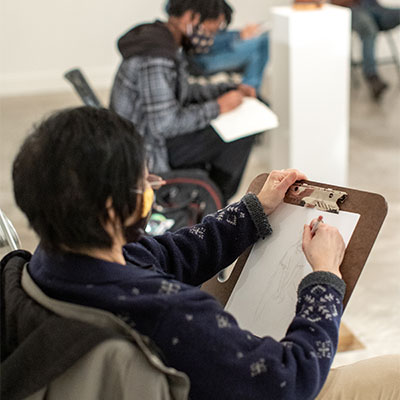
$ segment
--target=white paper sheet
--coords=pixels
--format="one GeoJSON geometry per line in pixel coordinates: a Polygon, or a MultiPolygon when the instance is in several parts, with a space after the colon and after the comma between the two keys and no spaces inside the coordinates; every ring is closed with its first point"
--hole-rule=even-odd
{"type": "Polygon", "coordinates": [[[222,114],[212,121],[211,125],[225,142],[230,142],[241,138],[247,136],[275,128],[279,125],[277,116],[262,102],[255,98],[245,97],[241,105],[232,111],[222,114]]]}
{"type": "Polygon", "coordinates": [[[359,219],[360,215],[343,211],[338,214],[330,213],[283,203],[269,218],[272,227],[274,231],[272,235],[256,243],[251,252],[235,287],[226,305],[226,310],[234,315],[242,329],[246,329],[259,336],[271,336],[277,340],[283,339],[287,329],[294,316],[297,298],[297,288],[302,278],[312,271],[302,251],[302,236],[304,224],[309,224],[313,218],[323,215],[324,222],[337,227],[342,235],[346,245],[348,244],[359,219]]]}

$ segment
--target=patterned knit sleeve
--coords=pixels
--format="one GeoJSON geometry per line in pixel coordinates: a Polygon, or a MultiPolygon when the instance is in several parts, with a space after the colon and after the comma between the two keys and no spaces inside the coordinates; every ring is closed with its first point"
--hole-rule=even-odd
{"type": "Polygon", "coordinates": [[[157,344],[163,351],[169,365],[186,373],[191,381],[191,399],[219,398],[224,399],[284,399],[289,400],[314,399],[322,388],[330,369],[337,347],[339,326],[342,313],[342,303],[344,291],[344,282],[334,275],[324,271],[324,273],[312,273],[305,278],[300,286],[296,313],[284,337],[278,341],[270,337],[257,337],[248,331],[241,329],[233,316],[222,309],[215,299],[199,290],[182,288],[175,296],[165,293],[171,301],[169,310],[165,314],[154,337],[157,344]]]}
{"type": "MultiPolygon", "coordinates": [[[[258,239],[267,237],[272,231],[267,218],[255,194],[247,194],[241,201],[228,206],[214,214],[205,217],[202,223],[153,238],[145,238],[139,243],[146,248],[153,258],[146,260],[166,272],[173,275],[178,280],[196,286],[201,284],[232,263],[251,245],[255,243],[258,239]]],[[[125,247],[129,250],[129,245],[125,247]]]]}

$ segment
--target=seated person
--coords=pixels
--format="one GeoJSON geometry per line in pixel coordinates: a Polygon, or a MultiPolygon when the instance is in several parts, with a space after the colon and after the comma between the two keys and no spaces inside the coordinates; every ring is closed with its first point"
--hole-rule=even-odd
{"type": "Polygon", "coordinates": [[[144,139],[149,158],[148,165],[150,172],[160,174],[171,169],[200,168],[207,170],[211,179],[219,186],[225,201],[234,195],[240,182],[254,140],[253,136],[228,143],[223,142],[209,123],[220,114],[234,109],[242,102],[243,96],[255,96],[255,89],[245,85],[222,84],[202,86],[188,83],[187,63],[181,49],[191,46],[190,37],[196,27],[200,25],[211,35],[215,34],[224,19],[223,0],[170,0],[167,5],[168,21],[164,23],[160,21],[135,27],[119,39],[118,44],[123,60],[116,75],[111,94],[110,108],[134,123],[144,139]]]}
{"type": "Polygon", "coordinates": [[[375,55],[375,50],[376,38],[379,31],[384,30],[389,30],[394,28],[400,24],[400,8],[389,8],[381,6],[376,0],[331,0],[333,4],[350,7],[352,12],[352,29],[357,32],[362,42],[363,66],[363,72],[366,80],[370,88],[371,94],[375,100],[379,100],[383,93],[388,88],[388,84],[379,76],[377,69],[375,55]]]}
{"type": "Polygon", "coordinates": [[[163,354],[166,364],[186,373],[191,381],[190,399],[263,399],[267,398],[314,399],[325,383],[336,349],[345,287],[339,268],[344,254],[344,240],[335,228],[322,224],[313,236],[309,225],[304,227],[303,249],[314,271],[303,279],[299,286],[296,313],[284,338],[278,342],[269,337],[257,337],[239,327],[234,317],[225,311],[215,298],[199,289],[200,285],[230,264],[249,246],[262,239],[268,240],[273,233],[267,218],[280,204],[289,186],[305,176],[296,170],[272,171],[258,195],[247,194],[240,201],[206,217],[201,224],[157,237],[140,237],[152,206],[153,192],[148,182],[143,139],[131,122],[108,110],[89,107],[82,107],[56,113],[40,124],[25,141],[14,161],[13,176],[15,200],[40,238],[40,243],[27,267],[32,279],[50,298],[102,309],[113,313],[151,339],[163,354]],[[329,319],[316,307],[310,315],[304,312],[316,298],[317,290],[324,290],[326,304],[338,310],[329,319]]]}
{"type": "Polygon", "coordinates": [[[190,52],[189,56],[192,69],[196,75],[208,75],[220,72],[240,72],[242,75],[242,83],[254,87],[259,96],[262,82],[264,69],[268,61],[269,53],[269,34],[261,31],[261,26],[257,24],[252,24],[248,25],[240,31],[234,30],[227,31],[226,28],[231,22],[233,9],[224,1],[225,27],[216,34],[214,38],[208,37],[206,33],[201,31],[194,32],[194,37],[197,37],[197,43],[190,52]]]}

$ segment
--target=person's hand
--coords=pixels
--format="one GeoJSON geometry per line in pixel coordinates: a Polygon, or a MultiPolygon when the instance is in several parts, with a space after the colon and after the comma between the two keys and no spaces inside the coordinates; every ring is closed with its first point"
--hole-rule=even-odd
{"type": "Polygon", "coordinates": [[[266,214],[269,215],[274,211],[283,200],[286,192],[293,183],[298,180],[307,179],[305,175],[299,171],[294,169],[285,169],[287,170],[272,171],[269,175],[261,190],[257,196],[266,214]]]}
{"type": "Polygon", "coordinates": [[[246,97],[256,97],[256,89],[253,87],[249,85],[244,84],[240,84],[237,89],[246,97]]]}
{"type": "Polygon", "coordinates": [[[152,188],[156,190],[160,188],[162,186],[166,184],[166,181],[161,177],[157,175],[153,174],[148,174],[147,176],[147,180],[152,188]]]}
{"type": "Polygon", "coordinates": [[[243,95],[241,91],[237,90],[231,90],[217,98],[217,102],[219,106],[221,114],[232,110],[239,106],[242,103],[243,99],[243,95]]]}
{"type": "Polygon", "coordinates": [[[258,24],[247,24],[240,32],[240,38],[243,40],[247,40],[255,37],[259,35],[260,33],[260,25],[258,24]]]}
{"type": "Polygon", "coordinates": [[[341,235],[335,227],[322,223],[319,224],[315,234],[311,233],[313,224],[318,220],[314,219],[310,225],[304,225],[302,248],[305,255],[313,270],[314,271],[325,271],[333,273],[340,278],[342,277],[339,268],[343,260],[345,249],[345,244],[341,235]]]}

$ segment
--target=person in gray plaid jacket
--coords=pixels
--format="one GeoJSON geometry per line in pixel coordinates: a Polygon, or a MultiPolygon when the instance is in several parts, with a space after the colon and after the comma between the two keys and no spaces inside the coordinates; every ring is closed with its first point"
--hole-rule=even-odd
{"type": "Polygon", "coordinates": [[[123,59],[115,78],[110,99],[110,108],[122,116],[133,122],[140,133],[144,137],[148,156],[148,167],[151,172],[159,174],[174,169],[200,168],[206,170],[211,178],[219,187],[226,202],[234,195],[238,187],[252,147],[254,135],[226,144],[211,127],[210,122],[220,114],[230,111],[240,105],[244,96],[255,96],[255,88],[242,84],[236,85],[225,83],[204,85],[189,84],[185,51],[189,50],[195,39],[194,33],[199,25],[211,35],[215,34],[224,22],[223,0],[169,0],[166,9],[169,16],[167,23],[159,21],[134,27],[119,39],[118,46],[123,59]]]}

